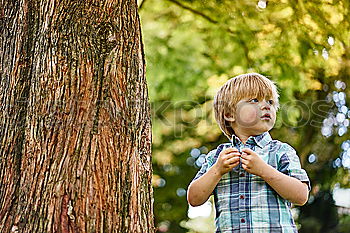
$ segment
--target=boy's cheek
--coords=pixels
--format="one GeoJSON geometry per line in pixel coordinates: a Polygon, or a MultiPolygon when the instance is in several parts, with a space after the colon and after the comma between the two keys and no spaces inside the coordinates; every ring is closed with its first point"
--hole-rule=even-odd
{"type": "Polygon", "coordinates": [[[256,123],[257,119],[257,111],[255,107],[250,105],[244,105],[239,108],[238,108],[236,113],[237,121],[241,124],[248,125],[252,125],[256,123]]]}

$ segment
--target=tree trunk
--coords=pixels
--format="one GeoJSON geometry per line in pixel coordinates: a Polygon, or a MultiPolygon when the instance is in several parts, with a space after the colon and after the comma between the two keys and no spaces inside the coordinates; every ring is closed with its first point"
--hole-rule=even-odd
{"type": "Polygon", "coordinates": [[[0,92],[1,109],[0,118],[0,232],[119,232],[154,232],[151,178],[152,174],[151,159],[151,138],[150,113],[145,75],[145,65],[139,18],[136,0],[0,0],[0,19],[1,41],[0,67],[1,71],[0,92]]]}

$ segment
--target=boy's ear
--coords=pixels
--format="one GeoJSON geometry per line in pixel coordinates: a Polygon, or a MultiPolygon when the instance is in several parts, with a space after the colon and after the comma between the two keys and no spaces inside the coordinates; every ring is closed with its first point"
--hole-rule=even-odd
{"type": "Polygon", "coordinates": [[[224,118],[226,121],[233,122],[235,121],[235,119],[233,115],[229,113],[224,113],[224,118]]]}

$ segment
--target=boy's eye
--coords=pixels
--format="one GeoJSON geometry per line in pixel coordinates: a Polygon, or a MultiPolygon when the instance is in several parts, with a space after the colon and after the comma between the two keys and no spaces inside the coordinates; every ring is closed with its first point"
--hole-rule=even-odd
{"type": "Polygon", "coordinates": [[[274,104],[274,102],[271,98],[269,101],[268,99],[268,103],[272,105],[274,104]]]}
{"type": "Polygon", "coordinates": [[[260,101],[256,98],[252,98],[254,99],[250,99],[249,102],[254,103],[258,103],[260,101]]]}

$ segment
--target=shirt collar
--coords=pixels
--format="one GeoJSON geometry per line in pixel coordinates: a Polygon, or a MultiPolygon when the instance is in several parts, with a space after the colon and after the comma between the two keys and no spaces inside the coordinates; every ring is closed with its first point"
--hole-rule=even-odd
{"type": "MultiPolygon", "coordinates": [[[[272,139],[269,133],[267,132],[265,132],[261,134],[256,136],[250,136],[246,142],[246,144],[257,145],[261,148],[262,148],[268,144],[272,139]]],[[[231,142],[233,146],[243,144],[239,138],[235,135],[233,134],[231,138],[231,142]]]]}

